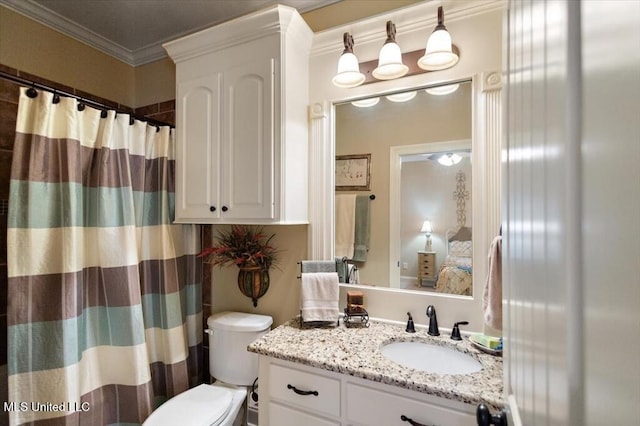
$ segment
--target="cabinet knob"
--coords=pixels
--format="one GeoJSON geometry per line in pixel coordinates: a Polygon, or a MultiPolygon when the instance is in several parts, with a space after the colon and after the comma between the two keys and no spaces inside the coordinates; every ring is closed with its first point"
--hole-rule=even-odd
{"type": "Polygon", "coordinates": [[[485,404],[480,404],[477,408],[476,414],[477,424],[480,426],[488,426],[492,425],[499,426],[507,426],[507,416],[504,410],[492,416],[488,408],[485,404]]]}
{"type": "Polygon", "coordinates": [[[228,207],[226,206],[222,206],[222,211],[224,212],[228,211],[228,207]]]}
{"type": "Polygon", "coordinates": [[[210,208],[210,212],[214,212],[216,211],[216,207],[215,206],[211,206],[210,208]]]}

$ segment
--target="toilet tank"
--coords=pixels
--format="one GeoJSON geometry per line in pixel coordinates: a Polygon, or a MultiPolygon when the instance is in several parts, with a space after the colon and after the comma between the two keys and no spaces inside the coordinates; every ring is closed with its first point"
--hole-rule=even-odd
{"type": "Polygon", "coordinates": [[[223,382],[234,385],[251,386],[258,375],[258,355],[247,351],[248,345],[269,331],[273,320],[270,316],[236,312],[222,312],[210,316],[207,321],[209,329],[209,363],[211,376],[223,382]]]}

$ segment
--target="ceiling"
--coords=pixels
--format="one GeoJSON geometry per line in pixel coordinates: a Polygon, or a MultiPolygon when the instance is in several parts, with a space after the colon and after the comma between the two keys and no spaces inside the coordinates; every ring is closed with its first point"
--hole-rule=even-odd
{"type": "Polygon", "coordinates": [[[337,2],[341,0],[0,0],[0,4],[102,51],[115,57],[132,66],[140,65],[165,57],[166,53],[162,47],[162,43],[276,4],[294,7],[301,13],[307,12],[337,2]]]}

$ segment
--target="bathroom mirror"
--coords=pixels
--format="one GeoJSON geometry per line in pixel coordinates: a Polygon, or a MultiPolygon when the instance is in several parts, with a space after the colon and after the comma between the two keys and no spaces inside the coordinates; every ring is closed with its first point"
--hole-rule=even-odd
{"type": "MultiPolygon", "coordinates": [[[[368,248],[364,261],[354,262],[358,269],[358,284],[399,289],[472,296],[472,163],[471,159],[472,121],[472,81],[466,80],[335,104],[335,154],[337,158],[369,157],[368,172],[370,185],[361,189],[352,187],[345,191],[337,185],[335,208],[343,208],[340,197],[358,194],[376,197],[369,202],[368,248]],[[427,221],[431,230],[423,229],[427,221]]],[[[338,212],[334,217],[336,233],[342,232],[338,212]]],[[[335,243],[337,257],[344,255],[335,243]]]]}

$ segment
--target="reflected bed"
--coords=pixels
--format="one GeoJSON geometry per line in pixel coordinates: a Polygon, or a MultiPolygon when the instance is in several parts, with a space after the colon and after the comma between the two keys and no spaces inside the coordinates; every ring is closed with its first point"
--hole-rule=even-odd
{"type": "Polygon", "coordinates": [[[447,252],[445,260],[441,265],[439,270],[435,287],[435,291],[445,293],[470,296],[472,291],[472,251],[471,228],[463,227],[456,231],[447,231],[447,252]]]}

